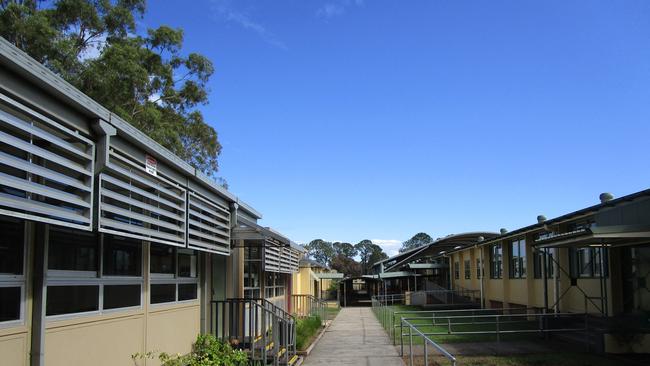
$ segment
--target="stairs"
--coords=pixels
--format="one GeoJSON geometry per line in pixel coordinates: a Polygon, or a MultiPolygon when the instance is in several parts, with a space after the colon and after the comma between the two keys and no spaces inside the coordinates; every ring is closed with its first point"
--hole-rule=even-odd
{"type": "Polygon", "coordinates": [[[295,364],[301,359],[296,353],[296,323],[295,318],[284,310],[264,299],[228,299],[221,301],[212,301],[211,313],[213,323],[211,329],[212,333],[221,340],[236,344],[239,349],[243,350],[249,355],[249,365],[257,365],[290,366],[295,364]]]}

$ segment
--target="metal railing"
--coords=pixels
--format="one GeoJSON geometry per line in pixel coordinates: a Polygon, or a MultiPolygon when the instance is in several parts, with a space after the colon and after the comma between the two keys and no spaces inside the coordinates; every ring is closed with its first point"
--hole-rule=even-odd
{"type": "Polygon", "coordinates": [[[294,294],[291,297],[292,304],[291,308],[293,313],[296,317],[302,318],[306,317],[315,316],[319,316],[323,325],[327,319],[327,309],[328,305],[326,301],[321,300],[312,295],[294,294]]]}
{"type": "MultiPolygon", "coordinates": [[[[422,337],[424,344],[424,366],[429,366],[429,361],[428,346],[429,344],[434,347],[437,351],[450,360],[452,366],[456,366],[456,358],[444,348],[432,340],[423,333],[412,324],[403,318],[400,324],[408,326],[409,336],[409,366],[413,366],[414,362],[413,341],[413,332],[422,337]]],[[[403,358],[403,349],[401,355],[403,358]]]]}
{"type": "Polygon", "coordinates": [[[439,336],[468,335],[495,335],[497,344],[501,343],[503,335],[512,334],[535,334],[546,335],[552,333],[570,333],[584,332],[585,336],[584,341],[589,351],[589,314],[563,313],[528,313],[524,314],[459,315],[447,316],[438,314],[434,317],[401,317],[399,326],[400,356],[404,357],[404,338],[408,336],[409,356],[411,366],[414,358],[413,345],[413,331],[417,337],[421,337],[425,346],[425,365],[428,365],[428,358],[427,343],[432,345],[455,364],[455,359],[450,358],[451,354],[435,342],[431,337],[439,336]],[[453,328],[469,325],[481,325],[490,329],[478,330],[461,330],[453,328]],[[435,331],[435,327],[444,326],[445,331],[435,331]],[[424,320],[432,322],[416,323],[424,320]],[[429,328],[432,329],[428,331],[421,328],[429,328]],[[571,326],[576,324],[582,324],[579,326],[571,326]],[[405,332],[405,326],[409,332],[405,332]]]}
{"type": "Polygon", "coordinates": [[[242,299],[238,298],[211,302],[211,333],[219,339],[230,344],[235,348],[248,351],[251,364],[259,363],[266,364],[270,363],[274,365],[287,364],[296,356],[296,341],[297,335],[295,318],[282,309],[264,299],[242,299]]]}

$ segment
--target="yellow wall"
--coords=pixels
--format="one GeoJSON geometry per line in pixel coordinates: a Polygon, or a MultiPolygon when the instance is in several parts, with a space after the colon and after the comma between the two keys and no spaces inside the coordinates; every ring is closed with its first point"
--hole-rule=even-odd
{"type": "Polygon", "coordinates": [[[187,305],[179,305],[163,306],[150,311],[147,321],[147,351],[156,350],[162,350],[170,354],[179,353],[184,354],[190,352],[192,343],[200,332],[200,306],[198,301],[187,305]]]}
{"type": "Polygon", "coordinates": [[[28,365],[29,357],[29,332],[23,327],[15,327],[11,329],[4,329],[0,330],[0,360],[3,365],[28,365]]]}
{"type": "Polygon", "coordinates": [[[45,340],[45,365],[49,366],[80,365],[115,366],[122,365],[132,365],[131,355],[137,352],[144,352],[144,316],[141,312],[129,315],[121,316],[81,317],[73,320],[51,322],[47,325],[45,340]]]}

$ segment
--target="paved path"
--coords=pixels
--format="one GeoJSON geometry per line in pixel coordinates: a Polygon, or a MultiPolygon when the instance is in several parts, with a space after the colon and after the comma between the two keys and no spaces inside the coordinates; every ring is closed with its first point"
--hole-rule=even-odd
{"type": "Polygon", "coordinates": [[[390,366],[400,366],[404,365],[396,350],[370,308],[358,308],[352,307],[342,309],[305,361],[303,366],[334,365],[390,366]]]}

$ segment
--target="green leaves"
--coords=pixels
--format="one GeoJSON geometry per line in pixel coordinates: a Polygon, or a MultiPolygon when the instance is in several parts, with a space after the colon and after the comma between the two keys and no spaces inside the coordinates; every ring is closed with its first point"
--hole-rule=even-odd
{"type": "Polygon", "coordinates": [[[207,84],[214,71],[211,61],[198,53],[182,54],[183,30],[166,26],[148,30],[141,36],[136,27],[136,18],[141,17],[145,10],[145,0],[60,0],[38,6],[36,1],[0,0],[0,35],[22,49],[94,99],[145,133],[199,170],[214,178],[218,168],[218,159],[221,149],[217,133],[204,119],[197,106],[207,104],[209,94],[207,84]]]}
{"type": "Polygon", "coordinates": [[[432,242],[432,238],[427,234],[422,232],[416,234],[410,239],[402,243],[402,246],[398,252],[402,253],[407,251],[432,242]]]}

